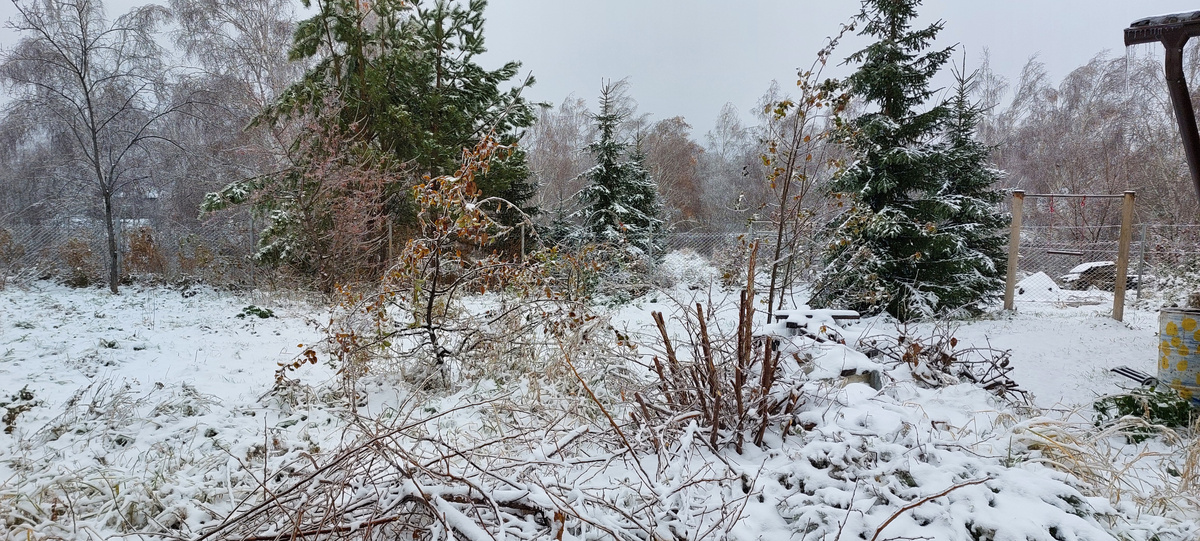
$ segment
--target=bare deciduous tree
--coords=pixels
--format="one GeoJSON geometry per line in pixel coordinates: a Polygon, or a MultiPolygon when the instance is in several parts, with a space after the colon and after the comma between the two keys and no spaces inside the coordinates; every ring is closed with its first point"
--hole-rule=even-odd
{"type": "Polygon", "coordinates": [[[763,162],[768,168],[766,179],[773,197],[770,204],[773,233],[770,279],[767,295],[767,316],[770,321],[774,310],[783,308],[785,295],[794,287],[802,270],[809,268],[815,261],[816,251],[810,239],[816,236],[818,206],[814,200],[818,194],[816,188],[835,176],[842,167],[841,158],[846,151],[836,139],[839,116],[845,113],[850,97],[841,83],[823,77],[824,68],[841,38],[851,27],[843,26],[841,32],[828,40],[809,69],[798,72],[797,88],[801,91],[798,99],[786,98],[769,101],[762,111],[764,123],[760,128],[761,138],[766,144],[763,162]]]}
{"type": "Polygon", "coordinates": [[[753,218],[753,213],[766,204],[767,186],[762,180],[765,174],[760,156],[762,152],[750,128],[743,125],[737,108],[731,104],[725,104],[718,116],[716,124],[706,135],[707,151],[700,155],[699,170],[701,181],[704,210],[710,230],[722,232],[744,228],[747,220],[753,218]]]}
{"type": "Polygon", "coordinates": [[[120,275],[114,200],[146,179],[153,145],[170,141],[156,132],[163,120],[178,109],[172,102],[161,48],[155,40],[154,30],[169,16],[164,9],[153,4],[137,8],[110,21],[100,0],[14,0],[19,16],[8,25],[23,36],[19,42],[0,59],[0,79],[16,91],[11,107],[37,112],[42,121],[69,138],[72,162],[89,181],[103,207],[107,241],[108,279],[110,291],[117,294],[120,275]]]}
{"type": "MultiPolygon", "coordinates": [[[[1195,221],[1196,200],[1191,195],[1187,173],[1162,74],[1161,60],[1134,55],[1114,58],[1102,53],[1066,76],[1057,86],[1053,85],[1041,63],[1031,58],[1015,86],[1009,106],[986,119],[981,131],[994,146],[997,165],[1007,171],[1014,187],[1042,193],[1119,193],[1128,189],[1138,190],[1138,214],[1143,221],[1182,223],[1195,221]]],[[[1049,200],[1027,211],[1026,220],[1035,225],[1070,225],[1080,240],[1094,241],[1109,233],[1119,218],[1119,204],[1095,200],[1059,201],[1049,200]]],[[[1196,69],[1198,57],[1190,55],[1191,69],[1196,69]]]]}
{"type": "Polygon", "coordinates": [[[576,193],[582,189],[586,182],[580,175],[594,164],[591,157],[585,150],[587,144],[594,139],[594,131],[586,101],[571,95],[558,107],[538,110],[536,122],[527,132],[521,146],[527,149],[530,169],[540,188],[538,204],[540,208],[559,213],[567,212],[576,193]]]}
{"type": "Polygon", "coordinates": [[[303,123],[273,125],[253,122],[288,86],[302,76],[308,64],[301,61],[291,62],[288,57],[295,25],[293,3],[286,0],[171,0],[169,4],[175,18],[174,42],[191,68],[176,85],[178,93],[194,96],[188,117],[178,116],[169,125],[172,135],[186,150],[172,153],[171,164],[175,184],[170,192],[176,220],[193,220],[205,194],[216,191],[234,181],[270,174],[291,165],[287,152],[296,138],[295,132],[303,123]]]}
{"type": "Polygon", "coordinates": [[[681,116],[657,121],[643,138],[642,145],[647,157],[647,165],[652,177],[657,183],[670,213],[669,219],[673,226],[689,229],[696,227],[707,218],[703,214],[698,166],[703,149],[690,138],[691,127],[681,116]]]}

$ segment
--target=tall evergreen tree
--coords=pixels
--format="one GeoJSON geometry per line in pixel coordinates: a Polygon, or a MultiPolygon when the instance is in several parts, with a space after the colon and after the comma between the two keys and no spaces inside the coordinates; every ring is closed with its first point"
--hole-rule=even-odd
{"type": "MultiPolygon", "coordinates": [[[[489,71],[475,62],[485,52],[483,31],[486,0],[428,0],[424,1],[380,0],[366,3],[355,0],[317,0],[317,14],[299,23],[290,57],[313,64],[301,80],[290,86],[256,121],[280,127],[296,122],[301,128],[294,150],[297,166],[283,174],[239,182],[208,198],[206,208],[210,210],[245,201],[257,190],[275,191],[256,199],[271,220],[263,236],[264,245],[296,245],[288,239],[312,235],[314,224],[287,220],[296,214],[289,206],[305,199],[302,194],[327,187],[302,177],[313,160],[306,149],[323,147],[311,140],[328,132],[324,124],[335,122],[338,135],[351,143],[347,158],[357,167],[372,167],[392,173],[381,202],[390,220],[401,227],[413,223],[412,187],[424,178],[454,173],[464,149],[472,148],[490,130],[502,144],[515,143],[521,130],[533,124],[533,108],[519,93],[534,82],[531,76],[508,90],[501,87],[516,78],[521,63],[511,62],[489,71]]],[[[537,211],[528,204],[537,190],[530,180],[524,153],[518,150],[492,164],[487,173],[476,178],[483,197],[501,197],[530,214],[537,211]]],[[[513,224],[521,212],[503,209],[500,219],[513,224]]],[[[263,252],[299,257],[295,250],[267,250],[263,252]]],[[[305,7],[314,7],[314,0],[303,0],[305,7]]]]}
{"type": "Polygon", "coordinates": [[[657,187],[644,165],[645,155],[638,146],[619,140],[618,129],[626,117],[617,107],[621,90],[621,83],[604,85],[600,99],[600,111],[595,116],[599,139],[588,146],[597,163],[583,175],[589,182],[579,195],[584,207],[577,214],[590,241],[614,244],[627,244],[643,256],[661,256],[659,245],[663,224],[660,218],[661,206],[657,193],[657,187]]]}
{"type": "Polygon", "coordinates": [[[986,150],[972,140],[976,112],[961,88],[957,102],[927,105],[934,94],[929,82],[948,60],[953,48],[929,50],[943,23],[939,22],[916,31],[910,27],[920,0],[866,0],[859,18],[864,24],[862,35],[873,37],[876,41],[847,59],[861,65],[847,80],[851,93],[867,105],[868,112],[845,124],[844,142],[857,160],[829,185],[843,211],[830,225],[832,238],[825,255],[826,267],[817,285],[813,303],[828,306],[837,305],[873,314],[885,310],[902,321],[975,306],[995,292],[996,276],[995,228],[1004,220],[989,209],[995,200],[988,189],[997,176],[986,164],[986,150]]]}

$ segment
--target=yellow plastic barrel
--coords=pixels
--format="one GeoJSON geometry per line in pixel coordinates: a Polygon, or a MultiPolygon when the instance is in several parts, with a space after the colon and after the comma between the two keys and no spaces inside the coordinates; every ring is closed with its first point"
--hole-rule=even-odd
{"type": "Polygon", "coordinates": [[[1168,384],[1194,405],[1200,404],[1200,309],[1167,308],[1160,311],[1159,319],[1160,333],[1158,379],[1168,384]]]}

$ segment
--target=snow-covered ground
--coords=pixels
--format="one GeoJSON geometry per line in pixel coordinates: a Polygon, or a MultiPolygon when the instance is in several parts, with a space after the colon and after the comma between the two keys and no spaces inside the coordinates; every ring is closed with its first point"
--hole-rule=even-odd
{"type": "MultiPolygon", "coordinates": [[[[1127,309],[1124,324],[1106,316],[1110,306],[1099,293],[1098,304],[1018,301],[1018,311],[950,324],[961,349],[974,345],[1011,350],[1014,380],[1034,397],[1037,408],[1015,407],[970,384],[931,389],[916,384],[903,367],[889,367],[884,390],[816,375],[874,363],[845,347],[796,342],[791,347],[813,359],[796,436],[738,455],[701,446],[695,425],[667,431],[679,440],[634,462],[601,459],[611,470],[596,469],[597,446],[565,449],[589,427],[555,426],[539,435],[554,448],[526,449],[531,461],[508,476],[504,463],[478,475],[482,484],[490,475],[541,508],[586,507],[594,494],[612,494],[614,510],[627,499],[646,502],[617,515],[595,502],[595,528],[631,527],[644,512],[652,524],[639,526],[684,538],[791,539],[811,538],[1048,539],[1194,539],[1200,534],[1195,508],[1146,504],[1170,479],[1155,484],[1156,461],[1184,461],[1188,443],[1158,441],[1127,448],[1118,434],[1088,434],[1090,403],[1133,383],[1108,371],[1119,364],[1154,373],[1157,323],[1156,313],[1127,309]],[[1097,449],[1115,449],[1108,458],[1124,456],[1131,480],[1103,487],[1080,471],[1105,475],[1097,449]],[[640,485],[628,481],[639,470],[640,485]]],[[[351,437],[333,369],[322,362],[302,369],[308,387],[276,393],[275,370],[322,336],[313,323],[329,317],[321,305],[282,294],[236,295],[204,288],[126,288],[121,295],[38,282],[0,289],[0,401],[10,413],[0,436],[0,527],[9,529],[0,539],[195,538],[236,510],[342,449],[351,437]]],[[[515,382],[488,382],[419,406],[439,442],[495,438],[494,420],[546,416],[539,406],[513,399],[524,412],[479,405],[519,391],[545,403],[581,400],[536,387],[537,375],[522,374],[515,382]],[[468,394],[472,405],[451,415],[468,394]]],[[[709,268],[677,263],[677,285],[612,312],[613,326],[653,344],[652,310],[678,315],[679,305],[724,296],[709,268]]],[[[375,381],[358,407],[378,413],[406,402],[408,392],[375,381]]],[[[555,527],[555,519],[510,530],[513,540],[558,534],[560,539],[584,539],[589,527],[555,527]]],[[[868,319],[847,329],[852,336],[896,335],[894,324],[868,319]]],[[[452,509],[442,506],[442,522],[473,538],[452,509]]],[[[603,416],[592,414],[592,433],[608,430],[603,416]]]]}
{"type": "Polygon", "coordinates": [[[310,304],[273,296],[236,296],[201,287],[178,290],[163,288],[124,288],[117,297],[98,289],[73,289],[47,282],[36,282],[26,287],[12,287],[0,293],[0,381],[5,382],[2,392],[11,394],[26,384],[47,407],[61,406],[82,387],[102,379],[128,383],[139,393],[153,387],[187,385],[224,403],[251,403],[273,385],[272,374],[277,362],[290,361],[297,353],[297,344],[315,341],[320,334],[304,318],[319,317],[310,304]],[[256,302],[274,311],[274,317],[264,318],[241,313],[256,302]]]}

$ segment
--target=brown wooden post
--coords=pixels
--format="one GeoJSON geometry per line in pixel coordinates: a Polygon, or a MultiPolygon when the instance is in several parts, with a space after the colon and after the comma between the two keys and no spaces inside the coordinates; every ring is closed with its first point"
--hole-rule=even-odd
{"type": "Polygon", "coordinates": [[[1116,276],[1114,286],[1113,318],[1118,321],[1123,321],[1123,314],[1129,259],[1129,251],[1132,235],[1132,225],[1135,195],[1135,191],[1125,191],[1123,199],[1122,216],[1119,244],[1119,249],[1116,267],[1116,276]]]}
{"type": "Polygon", "coordinates": [[[1023,207],[1025,192],[1021,190],[1013,190],[1012,217],[1009,243],[1007,273],[1004,300],[1004,310],[1014,310],[1014,297],[1017,271],[1023,207]]]}
{"type": "Polygon", "coordinates": [[[386,253],[388,260],[385,266],[386,269],[390,269],[393,264],[394,260],[393,222],[389,219],[387,223],[387,249],[386,253]]]}

